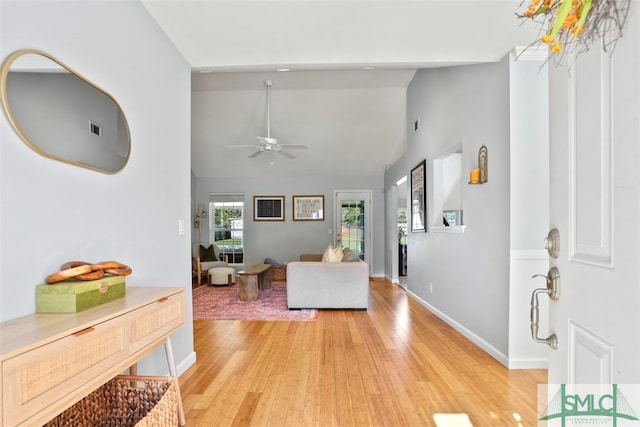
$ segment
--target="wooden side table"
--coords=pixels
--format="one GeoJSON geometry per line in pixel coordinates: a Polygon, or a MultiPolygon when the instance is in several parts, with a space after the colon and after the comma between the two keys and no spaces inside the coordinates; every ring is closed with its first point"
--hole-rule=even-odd
{"type": "Polygon", "coordinates": [[[255,264],[237,273],[239,288],[239,296],[241,301],[252,301],[257,299],[259,295],[259,290],[271,289],[271,277],[270,272],[271,264],[255,264]]]}

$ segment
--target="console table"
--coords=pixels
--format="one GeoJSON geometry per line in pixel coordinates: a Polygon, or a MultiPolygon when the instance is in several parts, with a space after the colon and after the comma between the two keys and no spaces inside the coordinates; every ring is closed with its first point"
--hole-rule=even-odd
{"type": "MultiPolygon", "coordinates": [[[[115,376],[125,371],[161,345],[165,344],[170,374],[176,376],[175,368],[169,335],[185,323],[185,297],[183,288],[131,287],[126,290],[126,297],[74,314],[35,314],[0,323],[0,424],[8,426],[28,425],[41,426],[115,376]]],[[[184,415],[180,406],[180,422],[184,425],[184,415]]]]}

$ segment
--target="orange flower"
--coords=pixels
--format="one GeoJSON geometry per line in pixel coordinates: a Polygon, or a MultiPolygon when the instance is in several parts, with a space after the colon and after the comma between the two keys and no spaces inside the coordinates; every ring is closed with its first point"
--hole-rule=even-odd
{"type": "Polygon", "coordinates": [[[558,54],[561,52],[562,48],[562,44],[558,42],[558,43],[553,44],[550,49],[551,51],[552,52],[558,54]]]}
{"type": "Polygon", "coordinates": [[[567,17],[563,23],[562,27],[564,28],[568,28],[570,27],[578,21],[578,17],[575,15],[569,15],[567,17]]]}
{"type": "Polygon", "coordinates": [[[579,26],[571,29],[571,33],[576,37],[583,33],[584,31],[584,26],[579,26]]]}
{"type": "Polygon", "coordinates": [[[555,40],[554,39],[550,34],[545,34],[541,39],[542,42],[545,43],[551,43],[555,40]]]}

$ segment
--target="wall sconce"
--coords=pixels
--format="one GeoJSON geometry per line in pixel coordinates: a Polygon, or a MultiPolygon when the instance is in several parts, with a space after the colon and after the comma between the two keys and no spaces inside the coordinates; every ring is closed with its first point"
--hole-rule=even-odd
{"type": "Polygon", "coordinates": [[[470,172],[470,177],[469,184],[483,184],[487,182],[488,178],[488,150],[486,146],[482,145],[478,153],[478,168],[474,169],[470,172]]]}
{"type": "Polygon", "coordinates": [[[197,213],[194,219],[194,226],[195,228],[199,228],[201,224],[201,219],[202,219],[207,217],[207,213],[204,207],[204,205],[199,205],[197,213]]]}

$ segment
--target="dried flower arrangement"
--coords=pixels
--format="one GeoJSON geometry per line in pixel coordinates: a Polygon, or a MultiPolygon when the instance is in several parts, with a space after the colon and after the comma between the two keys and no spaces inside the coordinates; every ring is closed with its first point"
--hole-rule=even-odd
{"type": "Polygon", "coordinates": [[[536,43],[542,42],[549,45],[552,53],[559,54],[563,51],[563,47],[575,47],[578,53],[587,51],[590,45],[597,40],[603,40],[602,46],[605,51],[613,48],[616,40],[622,36],[622,31],[630,6],[630,0],[529,0],[528,10],[521,14],[516,15],[521,18],[530,19],[540,24],[544,34],[536,43]]]}

